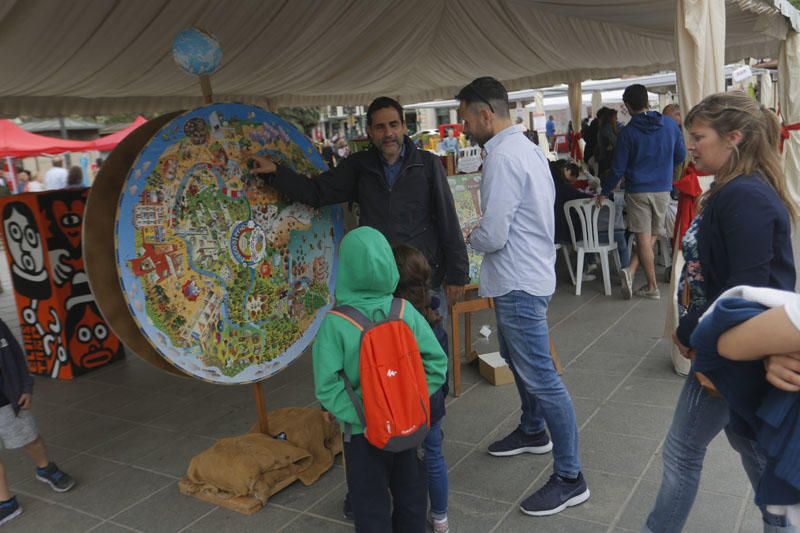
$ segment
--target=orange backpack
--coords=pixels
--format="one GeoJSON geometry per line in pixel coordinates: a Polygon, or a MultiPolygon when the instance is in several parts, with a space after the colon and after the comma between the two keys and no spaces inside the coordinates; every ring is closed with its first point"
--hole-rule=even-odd
{"type": "MultiPolygon", "coordinates": [[[[352,384],[343,371],[340,371],[348,394],[355,408],[365,432],[365,437],[375,447],[392,452],[397,452],[414,448],[422,443],[429,429],[429,398],[426,376],[416,340],[411,330],[402,318],[407,301],[394,297],[389,315],[385,320],[373,322],[352,306],[337,306],[330,312],[349,321],[361,332],[359,361],[361,391],[363,404],[354,393],[352,384]]],[[[345,427],[345,440],[349,440],[349,427],[345,427]]]]}

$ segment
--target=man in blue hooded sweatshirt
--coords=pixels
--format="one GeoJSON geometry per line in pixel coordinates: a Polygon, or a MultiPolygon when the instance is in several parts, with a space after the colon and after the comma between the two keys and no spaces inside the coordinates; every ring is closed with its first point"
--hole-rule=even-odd
{"type": "Polygon", "coordinates": [[[613,154],[610,172],[603,185],[601,197],[608,197],[622,177],[625,176],[625,199],[628,229],[637,236],[637,253],[627,268],[622,269],[621,281],[623,297],[630,300],[632,294],[651,299],[659,299],[660,295],[656,280],[653,247],[659,234],[664,231],[672,186],[673,168],[684,161],[686,154],[685,144],[677,123],[672,120],[664,120],[662,115],[655,111],[648,111],[649,103],[647,90],[643,85],[635,84],[627,87],[623,94],[623,101],[632,118],[628,124],[619,134],[613,154]],[[639,262],[645,270],[647,284],[633,292],[632,284],[639,262]]]}

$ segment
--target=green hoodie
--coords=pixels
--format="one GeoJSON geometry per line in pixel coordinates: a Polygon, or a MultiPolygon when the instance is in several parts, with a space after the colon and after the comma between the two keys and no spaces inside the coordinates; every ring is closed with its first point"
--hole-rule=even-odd
{"type": "MultiPolygon", "coordinates": [[[[392,251],[384,236],[378,230],[364,226],[350,232],[342,239],[335,291],[336,305],[351,305],[368,317],[376,321],[388,315],[399,275],[392,251]]],[[[344,382],[339,374],[342,368],[353,385],[356,395],[361,398],[359,369],[360,333],[351,323],[339,316],[328,314],[324,318],[313,345],[313,367],[316,395],[323,407],[332,413],[342,424],[351,423],[351,434],[360,434],[364,431],[354,407],[346,392],[344,382]]],[[[406,305],[403,318],[416,338],[428,382],[428,391],[431,395],[444,384],[447,366],[447,357],[426,320],[412,305],[406,305]]]]}

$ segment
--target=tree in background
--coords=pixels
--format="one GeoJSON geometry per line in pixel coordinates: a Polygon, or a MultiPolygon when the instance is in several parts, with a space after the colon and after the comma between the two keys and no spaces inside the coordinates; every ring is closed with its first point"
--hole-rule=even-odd
{"type": "Polygon", "coordinates": [[[320,117],[320,111],[318,107],[283,107],[278,109],[277,114],[287,121],[291,123],[306,135],[311,136],[312,130],[319,123],[320,117]]]}

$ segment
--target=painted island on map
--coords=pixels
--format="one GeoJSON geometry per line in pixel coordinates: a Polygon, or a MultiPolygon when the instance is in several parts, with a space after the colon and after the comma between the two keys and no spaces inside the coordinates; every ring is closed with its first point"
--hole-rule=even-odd
{"type": "Polygon", "coordinates": [[[330,304],[334,284],[337,247],[343,232],[342,211],[338,206],[320,209],[288,202],[247,170],[250,154],[266,155],[304,175],[314,175],[325,169],[324,162],[308,140],[278,116],[252,106],[236,104],[212,104],[177,117],[153,137],[132,167],[120,198],[116,228],[117,265],[124,294],[133,315],[146,337],[168,361],[197,378],[222,383],[246,383],[266,378],[289,364],[308,346],[330,304]]]}

